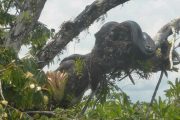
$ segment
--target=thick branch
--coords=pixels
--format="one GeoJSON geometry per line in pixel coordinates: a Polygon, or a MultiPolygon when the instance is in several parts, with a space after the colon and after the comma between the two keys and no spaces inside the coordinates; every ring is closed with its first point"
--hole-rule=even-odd
{"type": "Polygon", "coordinates": [[[176,18],[178,19],[175,19],[171,21],[162,27],[154,37],[153,40],[154,40],[157,47],[158,47],[165,41],[166,41],[169,36],[173,34],[173,31],[172,30],[174,29],[176,33],[177,31],[177,34],[180,30],[180,18],[176,18]]]}
{"type": "Polygon", "coordinates": [[[10,31],[8,35],[6,37],[5,46],[8,47],[14,48],[16,52],[19,52],[20,48],[22,44],[22,42],[30,31],[34,28],[34,26],[39,18],[40,15],[46,1],[47,0],[25,0],[23,6],[22,10],[17,18],[13,27],[10,31]]]}
{"type": "Polygon", "coordinates": [[[90,5],[86,7],[84,11],[77,16],[74,20],[75,21],[70,21],[63,24],[60,31],[56,34],[54,40],[52,41],[44,47],[44,49],[40,51],[37,55],[38,60],[41,61],[39,65],[40,67],[41,68],[42,68],[50,62],[57,54],[61,52],[68,43],[82,31],[87,28],[98,18],[109,10],[115,7],[128,1],[130,0],[97,0],[90,5]]]}

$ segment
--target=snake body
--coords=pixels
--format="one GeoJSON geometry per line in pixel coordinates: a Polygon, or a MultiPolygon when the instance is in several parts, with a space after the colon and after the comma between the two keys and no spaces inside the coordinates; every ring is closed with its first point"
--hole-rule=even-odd
{"type": "Polygon", "coordinates": [[[154,54],[154,53],[156,49],[154,41],[152,39],[147,33],[143,32],[142,31],[140,27],[136,22],[132,21],[126,21],[121,24],[125,24],[129,25],[129,26],[131,30],[132,42],[133,40],[134,45],[138,47],[141,51],[143,53],[148,56],[154,54]]]}
{"type": "Polygon", "coordinates": [[[155,45],[154,41],[152,39],[147,33],[143,32],[142,32],[141,28],[138,23],[134,22],[135,21],[131,21],[127,20],[129,21],[125,21],[121,23],[115,22],[109,22],[102,26],[100,30],[96,33],[96,36],[95,34],[97,40],[96,41],[97,44],[101,44],[103,41],[104,40],[100,40],[104,38],[100,36],[103,36],[113,31],[112,30],[112,29],[120,25],[121,26],[125,26],[129,28],[130,29],[130,33],[131,39],[135,47],[136,46],[144,55],[149,56],[155,53],[156,48],[155,45]]]}
{"type": "MultiPolygon", "coordinates": [[[[73,93],[74,98],[71,101],[68,96],[64,96],[63,100],[61,102],[64,106],[68,106],[68,104],[73,104],[79,100],[80,100],[84,92],[90,83],[92,91],[96,91],[97,87],[97,86],[102,78],[102,74],[106,72],[106,70],[111,70],[112,65],[109,61],[109,57],[111,61],[112,60],[116,60],[112,57],[111,57],[109,53],[115,54],[115,52],[119,52],[116,46],[115,48],[113,43],[111,46],[111,42],[116,39],[116,43],[121,40],[128,38],[128,40],[132,41],[132,45],[140,51],[146,56],[149,56],[155,53],[155,46],[154,42],[148,34],[142,31],[140,27],[136,22],[132,21],[126,21],[121,23],[115,22],[109,22],[102,26],[100,30],[95,34],[96,39],[95,43],[95,47],[93,49],[91,53],[84,55],[75,54],[65,58],[61,61],[60,66],[56,71],[64,71],[68,73],[68,81],[66,85],[65,94],[70,95],[73,93]],[[84,67],[84,72],[82,76],[80,77],[74,72],[75,68],[75,59],[80,58],[85,60],[90,67],[84,67]],[[106,52],[109,50],[107,46],[112,48],[109,49],[117,49],[117,51],[113,52],[106,52]],[[95,67],[92,71],[89,72],[89,68],[92,68],[95,67]],[[119,26],[120,26],[120,29],[115,29],[115,28],[119,26]],[[121,32],[126,34],[116,34],[121,32]],[[93,59],[90,57],[87,56],[93,56],[93,59]],[[120,37],[121,35],[121,39],[119,39],[119,35],[120,37]],[[115,30],[115,33],[113,33],[114,31],[112,30],[115,30]],[[105,56],[107,53],[109,55],[105,56]],[[103,59],[107,57],[108,59],[103,59]],[[102,63],[107,63],[105,64],[100,64],[102,63]],[[92,63],[93,60],[93,65],[92,63]]],[[[129,72],[130,79],[133,81],[133,80],[129,72]]],[[[119,47],[120,49],[122,46],[119,47]]]]}

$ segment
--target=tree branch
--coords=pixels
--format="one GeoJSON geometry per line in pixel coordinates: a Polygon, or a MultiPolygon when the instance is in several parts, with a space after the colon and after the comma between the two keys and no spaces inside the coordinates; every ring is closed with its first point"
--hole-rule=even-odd
{"type": "Polygon", "coordinates": [[[169,36],[173,34],[173,28],[177,34],[180,30],[180,18],[176,18],[178,19],[175,19],[171,21],[162,27],[154,37],[153,40],[154,40],[157,47],[159,47],[163,42],[164,44],[164,40],[165,42],[169,36]]]}
{"type": "Polygon", "coordinates": [[[5,47],[15,48],[13,49],[18,53],[22,44],[22,42],[25,38],[29,32],[33,30],[34,26],[39,18],[40,15],[46,1],[47,0],[25,0],[23,6],[21,7],[23,7],[20,13],[15,22],[15,24],[6,37],[5,43],[5,47]]]}
{"type": "Polygon", "coordinates": [[[25,111],[25,113],[30,114],[35,114],[48,115],[52,115],[52,116],[56,114],[52,111],[25,111]]]}
{"type": "Polygon", "coordinates": [[[79,35],[80,32],[87,28],[98,18],[102,15],[104,14],[111,9],[115,7],[128,1],[130,0],[97,0],[88,6],[86,6],[85,10],[80,13],[73,21],[69,21],[63,24],[60,31],[56,34],[54,39],[41,50],[37,55],[38,61],[44,61],[39,63],[39,67],[42,68],[50,62],[58,53],[62,52],[62,51],[67,44],[75,37],[79,35]]]}

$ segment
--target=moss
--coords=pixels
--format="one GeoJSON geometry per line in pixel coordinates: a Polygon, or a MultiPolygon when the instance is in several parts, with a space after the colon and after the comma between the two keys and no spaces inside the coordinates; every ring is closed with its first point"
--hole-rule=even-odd
{"type": "Polygon", "coordinates": [[[82,77],[83,73],[83,69],[85,64],[84,60],[80,58],[77,58],[75,61],[75,72],[77,76],[82,77]]]}
{"type": "Polygon", "coordinates": [[[135,73],[141,77],[139,78],[148,79],[150,75],[151,74],[153,69],[153,65],[152,61],[148,60],[142,60],[132,59],[129,65],[131,65],[127,67],[130,68],[132,68],[134,72],[135,73]]]}
{"type": "Polygon", "coordinates": [[[140,70],[144,71],[145,73],[153,71],[152,70],[153,63],[149,60],[145,60],[147,61],[137,61],[137,65],[138,65],[140,70]]]}
{"type": "Polygon", "coordinates": [[[155,56],[161,57],[162,55],[161,49],[159,48],[158,48],[155,53],[157,55],[155,56]]]}

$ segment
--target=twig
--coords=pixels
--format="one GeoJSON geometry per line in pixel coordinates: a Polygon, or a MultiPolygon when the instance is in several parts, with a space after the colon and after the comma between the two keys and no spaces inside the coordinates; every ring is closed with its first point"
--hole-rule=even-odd
{"type": "Polygon", "coordinates": [[[25,113],[30,114],[41,114],[48,115],[52,115],[52,116],[56,114],[52,111],[25,111],[25,113]]]}
{"type": "Polygon", "coordinates": [[[2,99],[5,100],[5,98],[3,94],[2,87],[2,83],[0,79],[0,94],[2,99]]]}
{"type": "Polygon", "coordinates": [[[130,75],[133,71],[132,69],[131,71],[127,72],[127,74],[125,76],[118,80],[119,81],[123,80],[124,79],[130,75]]]}
{"type": "Polygon", "coordinates": [[[23,8],[21,4],[18,0],[15,0],[16,5],[18,6],[21,11],[23,8]]]}
{"type": "MultiPolygon", "coordinates": [[[[26,116],[28,119],[29,120],[34,120],[30,115],[25,112],[20,111],[20,110],[9,105],[6,106],[9,107],[9,108],[22,113],[26,114],[26,116]]],[[[9,114],[11,114],[11,112],[9,110],[8,108],[9,114]]]]}
{"type": "Polygon", "coordinates": [[[4,30],[8,29],[12,29],[9,27],[2,27],[4,28],[0,28],[0,29],[4,30]]]}
{"type": "Polygon", "coordinates": [[[179,62],[180,62],[180,57],[176,50],[174,50],[173,53],[176,57],[179,62]]]}
{"type": "Polygon", "coordinates": [[[150,111],[154,100],[155,100],[156,95],[160,84],[163,76],[164,71],[162,70],[161,69],[161,73],[157,84],[152,97],[151,100],[151,101],[148,108],[146,118],[146,120],[150,119],[149,118],[150,111]]]}
{"type": "Polygon", "coordinates": [[[128,74],[125,75],[125,76],[118,80],[119,81],[121,81],[127,77],[128,77],[128,74]]]}
{"type": "Polygon", "coordinates": [[[134,86],[135,84],[135,83],[132,76],[130,75],[132,74],[128,74],[129,78],[133,84],[134,86]]]}
{"type": "Polygon", "coordinates": [[[180,64],[180,61],[173,61],[173,65],[176,65],[180,64]]]}

